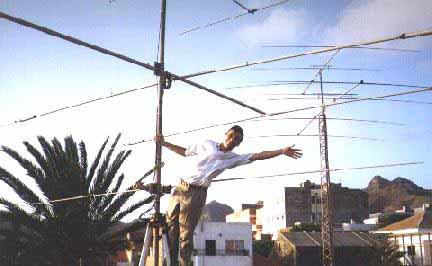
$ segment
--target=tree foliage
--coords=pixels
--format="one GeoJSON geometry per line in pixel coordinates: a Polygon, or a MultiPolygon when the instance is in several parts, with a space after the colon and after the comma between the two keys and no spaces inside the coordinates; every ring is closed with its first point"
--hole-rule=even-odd
{"type": "Polygon", "coordinates": [[[321,224],[319,223],[313,223],[304,222],[300,223],[296,223],[294,226],[290,227],[290,232],[304,232],[302,231],[311,232],[321,232],[321,224]]]}
{"type": "Polygon", "coordinates": [[[402,266],[400,259],[404,256],[404,252],[398,251],[397,247],[386,239],[378,239],[377,241],[373,241],[371,249],[370,249],[362,255],[367,259],[368,265],[373,266],[402,266]]]}
{"type": "Polygon", "coordinates": [[[253,243],[253,253],[256,254],[266,257],[268,257],[273,253],[274,245],[275,245],[274,241],[270,240],[254,240],[253,243]]]}
{"type": "Polygon", "coordinates": [[[118,175],[119,169],[132,151],[120,151],[114,156],[114,152],[120,138],[120,133],[107,151],[108,139],[101,146],[94,160],[89,164],[87,156],[87,151],[84,142],[76,143],[70,135],[64,139],[64,145],[55,138],[49,143],[44,137],[38,137],[40,149],[27,142],[23,143],[32,157],[31,161],[23,157],[16,151],[8,147],[2,146],[2,150],[19,164],[26,172],[29,177],[35,181],[36,188],[31,188],[18,176],[14,175],[0,166],[0,180],[15,191],[18,196],[24,201],[24,205],[13,202],[4,197],[0,197],[0,265],[80,265],[95,265],[108,254],[112,254],[116,251],[130,247],[131,243],[114,234],[104,237],[111,227],[119,223],[122,218],[152,201],[152,196],[126,208],[123,208],[134,193],[115,194],[98,197],[89,197],[72,200],[56,202],[49,201],[85,195],[100,194],[110,192],[118,192],[125,178],[123,174],[118,175]]]}

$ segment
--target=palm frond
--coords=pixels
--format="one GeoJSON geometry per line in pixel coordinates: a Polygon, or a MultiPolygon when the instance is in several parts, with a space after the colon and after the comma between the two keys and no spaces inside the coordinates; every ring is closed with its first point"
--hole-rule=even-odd
{"type": "Polygon", "coordinates": [[[44,186],[40,186],[40,188],[45,195],[48,196],[52,194],[52,189],[51,182],[48,182],[48,180],[52,180],[52,177],[54,174],[52,167],[49,164],[47,160],[34,146],[27,142],[23,142],[26,147],[28,152],[34,157],[36,161],[43,171],[44,173],[44,186]]]}
{"type": "Polygon", "coordinates": [[[0,220],[4,221],[8,221],[10,223],[17,225],[22,225],[34,231],[39,232],[44,230],[43,223],[40,217],[36,215],[28,213],[17,205],[5,199],[0,198],[0,205],[2,205],[8,210],[0,210],[0,220]]]}
{"type": "Polygon", "coordinates": [[[55,170],[56,168],[58,173],[57,177],[60,182],[63,182],[63,179],[68,176],[66,172],[68,169],[66,166],[67,162],[66,164],[67,159],[65,153],[61,144],[56,137],[51,141],[52,143],[52,150],[54,151],[54,155],[53,159],[55,170]]]}
{"type": "Polygon", "coordinates": [[[73,139],[72,136],[69,136],[65,138],[65,152],[67,156],[74,164],[79,165],[80,165],[78,152],[77,145],[73,139]]]}
{"type": "Polygon", "coordinates": [[[82,179],[82,172],[79,155],[78,154],[78,150],[77,145],[73,139],[72,136],[69,136],[65,138],[65,152],[67,157],[68,163],[73,169],[74,180],[79,186],[81,194],[82,193],[88,192],[83,190],[84,189],[82,179]]]}
{"type": "Polygon", "coordinates": [[[131,151],[127,150],[129,151],[123,151],[119,153],[116,157],[114,161],[108,169],[106,173],[106,177],[103,181],[98,188],[98,191],[105,191],[108,189],[121,166],[122,166],[124,162],[131,153],[131,151]]]}
{"type": "Polygon", "coordinates": [[[90,186],[92,182],[94,174],[99,164],[100,159],[105,148],[108,142],[109,138],[107,138],[99,150],[97,155],[90,168],[88,176],[87,175],[86,185],[85,187],[88,192],[90,192],[90,186]]]}
{"type": "MultiPolygon", "coordinates": [[[[112,201],[116,195],[117,194],[109,194],[111,195],[107,195],[99,205],[97,209],[98,212],[103,212],[106,208],[112,201]]],[[[116,186],[115,184],[114,188],[110,191],[115,193],[118,192],[121,185],[124,179],[124,174],[121,174],[117,179],[116,186]]]]}
{"type": "MultiPolygon", "coordinates": [[[[87,151],[85,145],[85,144],[82,140],[79,144],[80,158],[80,162],[82,179],[82,183],[85,184],[87,175],[87,169],[88,165],[87,158],[87,151]]],[[[88,188],[84,187],[84,191],[88,192],[88,188]]]]}
{"type": "MultiPolygon", "coordinates": [[[[46,176],[49,181],[46,182],[50,182],[54,184],[57,182],[57,178],[59,175],[56,168],[55,167],[55,153],[53,149],[49,143],[48,143],[44,137],[40,136],[38,136],[38,140],[41,146],[44,153],[44,155],[47,161],[47,163],[51,170],[51,175],[47,176],[46,176]]],[[[56,191],[52,191],[52,192],[55,196],[56,191]]]]}
{"type": "Polygon", "coordinates": [[[34,179],[39,187],[43,187],[44,185],[44,181],[45,177],[42,169],[39,168],[30,161],[20,156],[16,151],[9,148],[5,146],[1,146],[2,150],[12,158],[18,162],[27,172],[28,175],[34,179]]]}
{"type": "MultiPolygon", "coordinates": [[[[129,198],[135,194],[135,192],[131,192],[129,193],[125,193],[121,194],[117,197],[114,200],[105,210],[103,214],[103,219],[106,220],[112,220],[113,217],[128,200],[129,198]]],[[[127,190],[132,190],[133,188],[133,186],[131,186],[126,189],[127,190]]]]}
{"type": "Polygon", "coordinates": [[[98,173],[91,187],[90,188],[90,192],[93,193],[97,193],[98,188],[102,182],[103,182],[107,175],[106,173],[109,166],[110,159],[121,136],[121,134],[118,134],[110,149],[105,157],[105,158],[103,162],[98,171],[98,173]]]}
{"type": "MultiPolygon", "coordinates": [[[[105,177],[101,184],[95,189],[95,193],[97,193],[98,194],[108,190],[110,185],[111,185],[118,171],[126,159],[131,153],[131,151],[121,151],[116,157],[114,161],[108,169],[105,177]]],[[[95,200],[94,205],[97,209],[99,204],[100,205],[102,204],[101,203],[106,201],[108,196],[106,196],[95,200]]]]}
{"type": "Polygon", "coordinates": [[[22,199],[30,206],[35,209],[38,213],[42,213],[43,215],[47,217],[51,215],[51,211],[48,205],[38,204],[44,201],[40,198],[20,180],[1,167],[0,168],[0,180],[6,183],[9,187],[13,189],[18,196],[22,199]]]}
{"type": "Polygon", "coordinates": [[[112,219],[114,221],[119,221],[127,215],[133,212],[139,208],[152,202],[153,202],[155,197],[152,195],[145,199],[128,207],[127,209],[116,214],[112,219]]]}

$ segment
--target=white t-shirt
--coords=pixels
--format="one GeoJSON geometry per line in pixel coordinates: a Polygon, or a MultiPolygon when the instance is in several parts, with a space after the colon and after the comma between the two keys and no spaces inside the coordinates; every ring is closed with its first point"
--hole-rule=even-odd
{"type": "Polygon", "coordinates": [[[197,161],[193,171],[192,176],[183,179],[190,184],[206,187],[210,186],[212,179],[216,178],[220,174],[225,170],[234,168],[238,166],[250,163],[253,153],[240,155],[230,151],[225,152],[221,151],[217,148],[218,143],[211,140],[208,140],[188,146],[184,154],[187,156],[196,156],[197,161]]]}

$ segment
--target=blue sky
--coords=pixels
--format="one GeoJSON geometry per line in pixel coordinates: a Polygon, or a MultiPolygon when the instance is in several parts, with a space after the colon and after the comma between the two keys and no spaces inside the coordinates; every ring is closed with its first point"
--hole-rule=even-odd
{"type": "MultiPolygon", "coordinates": [[[[432,2],[425,0],[300,1],[294,0],[273,8],[188,34],[179,36],[181,31],[244,12],[230,0],[210,1],[168,1],[167,22],[166,68],[178,75],[291,54],[315,48],[262,48],[261,45],[299,45],[344,44],[375,39],[403,33],[432,29],[432,2]]],[[[0,75],[0,125],[90,99],[144,86],[155,81],[154,73],[141,68],[0,19],[1,70],[0,75]]],[[[328,117],[382,120],[406,124],[401,126],[329,120],[328,126],[329,134],[380,138],[386,141],[373,141],[329,138],[330,166],[340,168],[415,161],[425,161],[423,165],[333,173],[332,179],[348,187],[364,188],[373,176],[378,174],[390,179],[400,176],[409,178],[421,186],[431,188],[431,105],[374,101],[357,103],[329,108],[328,117]]],[[[156,61],[160,8],[159,1],[133,1],[129,0],[103,1],[43,1],[5,0],[0,2],[0,11],[27,20],[149,63],[156,61]]],[[[151,138],[155,131],[156,89],[147,89],[16,125],[0,128],[0,144],[22,150],[22,140],[36,142],[36,135],[61,138],[71,134],[77,139],[84,139],[93,154],[106,137],[122,133],[122,143],[151,138]]],[[[343,50],[330,63],[336,67],[369,68],[385,70],[380,72],[328,71],[324,73],[324,80],[338,80],[414,84],[432,87],[432,36],[377,45],[381,47],[422,50],[421,54],[363,50],[343,50]]],[[[318,104],[317,99],[268,101],[269,94],[303,92],[304,85],[247,88],[227,90],[223,88],[276,80],[311,80],[315,74],[313,70],[279,71],[257,71],[253,68],[302,67],[324,63],[333,53],[302,57],[249,68],[199,77],[195,81],[270,112],[282,111],[318,104]]],[[[167,134],[253,116],[255,113],[176,81],[164,97],[164,130],[167,134]]],[[[304,150],[305,156],[299,161],[283,158],[257,163],[225,173],[224,177],[241,177],[306,171],[320,168],[318,139],[310,137],[277,137],[273,138],[245,139],[238,152],[253,152],[279,148],[293,144],[304,150]]],[[[207,200],[216,200],[236,206],[243,202],[257,201],[283,186],[296,186],[308,178],[318,183],[318,174],[262,180],[213,184],[207,200]]],[[[247,136],[297,133],[308,120],[281,120],[277,121],[243,123],[247,136]]],[[[151,167],[153,162],[154,144],[148,143],[129,147],[133,149],[132,156],[123,169],[130,177],[129,182],[151,167]]],[[[164,150],[164,180],[171,184],[188,173],[186,165],[189,161],[164,150]]],[[[227,127],[221,127],[166,139],[184,146],[198,139],[212,138],[220,141],[227,127]]],[[[394,87],[361,86],[354,91],[362,98],[400,92],[411,89],[394,87]]],[[[402,96],[396,99],[432,102],[431,92],[402,96]]],[[[338,85],[325,85],[326,92],[342,92],[350,87],[338,85]]],[[[282,117],[313,117],[317,110],[289,114],[282,117]]],[[[261,7],[275,1],[242,1],[249,7],[261,7]]],[[[2,164],[23,175],[16,165],[1,155],[2,164]]],[[[318,134],[318,125],[314,122],[304,134],[318,134]]],[[[309,92],[319,92],[316,84],[309,92]]],[[[4,186],[0,190],[10,193],[4,186]]]]}

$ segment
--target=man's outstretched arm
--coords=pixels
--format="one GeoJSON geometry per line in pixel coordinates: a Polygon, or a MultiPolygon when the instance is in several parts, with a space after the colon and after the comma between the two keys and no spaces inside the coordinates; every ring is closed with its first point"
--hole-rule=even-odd
{"type": "Polygon", "coordinates": [[[292,158],[297,159],[302,157],[302,151],[299,149],[293,149],[293,145],[292,147],[287,147],[282,149],[271,151],[264,151],[257,153],[256,153],[251,157],[250,161],[263,160],[270,159],[281,155],[285,155],[292,158]]]}
{"type": "Polygon", "coordinates": [[[163,136],[162,135],[158,135],[156,136],[155,136],[154,140],[160,144],[162,146],[180,155],[185,157],[186,155],[186,148],[170,143],[165,141],[163,136]]]}

